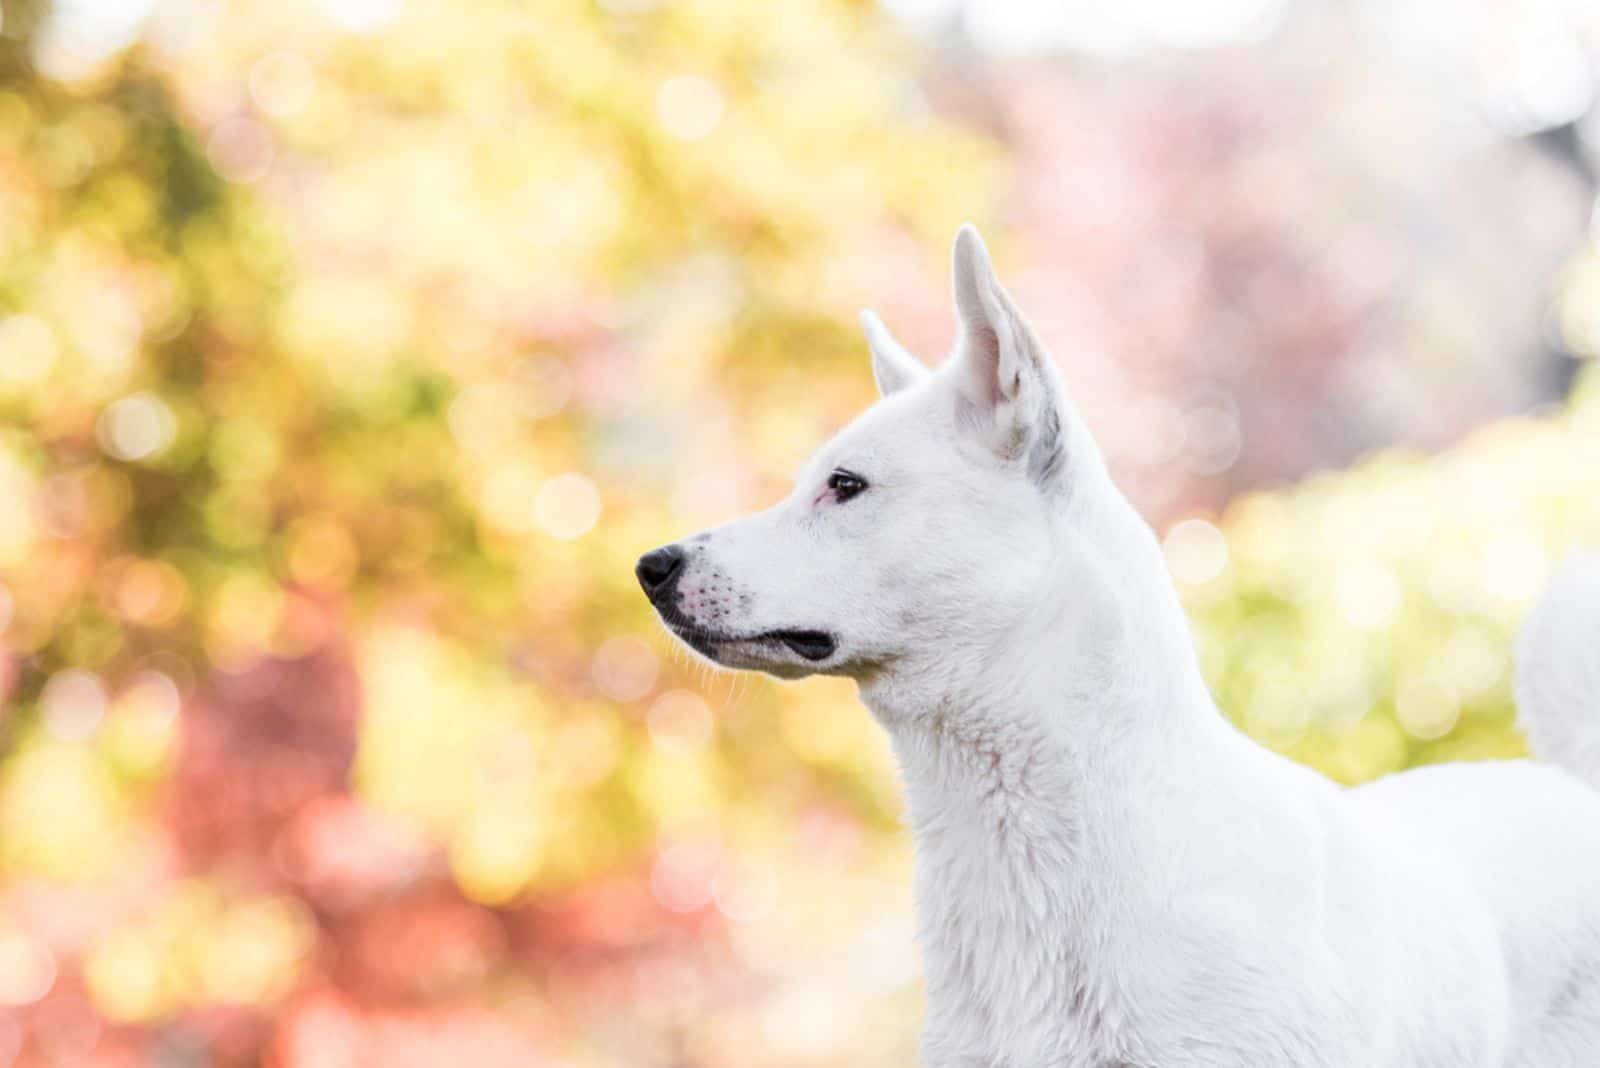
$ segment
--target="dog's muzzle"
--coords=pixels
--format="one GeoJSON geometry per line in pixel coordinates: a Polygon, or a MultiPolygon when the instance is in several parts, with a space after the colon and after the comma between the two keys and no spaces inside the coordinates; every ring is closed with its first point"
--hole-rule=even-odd
{"type": "Polygon", "coordinates": [[[720,633],[684,616],[676,604],[677,587],[685,568],[688,554],[677,545],[668,545],[646,553],[636,562],[635,573],[641,587],[666,624],[684,641],[714,659],[718,645],[738,642],[779,643],[804,660],[815,662],[827,660],[836,652],[837,642],[834,636],[824,631],[809,629],[777,629],[746,635],[720,633]]]}

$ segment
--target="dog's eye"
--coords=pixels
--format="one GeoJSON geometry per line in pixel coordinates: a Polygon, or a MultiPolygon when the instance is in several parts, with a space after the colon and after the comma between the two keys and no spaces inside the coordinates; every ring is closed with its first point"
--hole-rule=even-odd
{"type": "Polygon", "coordinates": [[[868,487],[864,479],[843,470],[835,470],[830,475],[827,481],[828,488],[834,492],[836,500],[841,503],[848,500],[862,492],[868,487]]]}

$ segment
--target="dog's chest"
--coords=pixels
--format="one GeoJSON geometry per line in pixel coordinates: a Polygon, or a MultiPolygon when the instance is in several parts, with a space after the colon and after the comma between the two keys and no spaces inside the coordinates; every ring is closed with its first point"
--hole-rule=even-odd
{"type": "MultiPolygon", "coordinates": [[[[1058,802],[1076,792],[1073,784],[1051,783],[1055,805],[999,782],[976,794],[950,788],[916,806],[918,930],[925,958],[927,999],[926,1057],[928,1065],[1023,1064],[1039,1067],[1117,1064],[1137,1047],[1124,998],[1130,988],[1119,958],[1139,952],[1125,943],[1139,932],[1126,907],[1139,896],[1123,885],[1130,859],[1098,832],[1107,819],[1084,825],[1085,805],[1058,802]]],[[[1146,963],[1154,948],[1144,947],[1146,963]]]]}
{"type": "Polygon", "coordinates": [[[1065,843],[1033,842],[1004,855],[952,841],[947,849],[923,849],[918,859],[919,921],[927,972],[927,1027],[924,1053],[929,1065],[961,1064],[1114,1065],[1136,1044],[1114,978],[1108,943],[1117,935],[1095,894],[1060,873],[1073,859],[1065,843]]]}
{"type": "Polygon", "coordinates": [[[1033,1068],[1106,1068],[1117,1065],[1336,1064],[1304,1045],[1310,1033],[1303,993],[1285,981],[1298,974],[1287,949],[1261,937],[1254,923],[1269,906],[1259,896],[1290,897],[1265,884],[1246,887],[1230,878],[1219,890],[1201,892],[1202,879],[1174,839],[1159,832],[1162,822],[1134,806],[1117,806],[1110,791],[1052,806],[997,790],[978,795],[947,793],[945,806],[922,806],[917,813],[917,900],[928,987],[924,1058],[928,1068],[1011,1065],[1033,1068]]]}

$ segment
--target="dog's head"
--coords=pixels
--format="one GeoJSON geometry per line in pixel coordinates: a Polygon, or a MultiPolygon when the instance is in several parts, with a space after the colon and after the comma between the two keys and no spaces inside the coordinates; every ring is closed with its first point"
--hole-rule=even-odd
{"type": "Polygon", "coordinates": [[[997,279],[978,233],[968,225],[955,238],[953,272],[960,331],[952,357],[932,373],[899,345],[871,312],[862,315],[881,399],[812,456],[787,499],[764,511],[647,552],[637,563],[637,577],[664,622],[684,642],[717,664],[791,677],[823,672],[865,678],[884,671],[922,671],[941,658],[983,656],[1032,615],[1087,558],[1081,552],[1077,499],[1105,477],[1092,440],[1070,409],[1045,351],[997,279]]]}

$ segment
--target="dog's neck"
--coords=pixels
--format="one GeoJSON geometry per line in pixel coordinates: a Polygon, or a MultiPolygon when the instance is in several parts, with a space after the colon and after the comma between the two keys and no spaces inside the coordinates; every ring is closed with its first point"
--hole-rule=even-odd
{"type": "Polygon", "coordinates": [[[1132,896],[1158,885],[1145,871],[1158,844],[1183,822],[1161,799],[1180,795],[1174,785],[1226,744],[1232,729],[1218,716],[1199,674],[1182,613],[1149,530],[1125,505],[1108,521],[1130,525],[1110,586],[1054,592],[1020,633],[1000,637],[967,679],[959,667],[930,663],[897,679],[862,685],[863,698],[890,732],[905,782],[916,853],[919,913],[930,1013],[947,1014],[933,1032],[1002,1034],[1070,1012],[1083,1017],[1082,1037],[1115,1024],[1114,977],[1095,974],[1097,946],[1113,936],[1132,896]]]}
{"type": "Polygon", "coordinates": [[[1188,627],[1156,537],[1104,475],[1096,506],[1075,516],[1073,526],[1095,528],[1088,541],[1116,547],[1116,557],[1103,557],[1071,573],[1045,578],[1027,615],[993,634],[964,634],[948,648],[929,650],[919,661],[896,663],[891,669],[861,680],[861,697],[892,736],[914,794],[925,771],[937,779],[1002,776],[1015,785],[1015,778],[987,758],[1002,740],[1007,752],[1026,749],[1070,763],[1080,759],[1096,763],[1113,749],[1135,755],[1190,733],[1217,727],[1222,723],[1199,671],[1188,627]]]}

